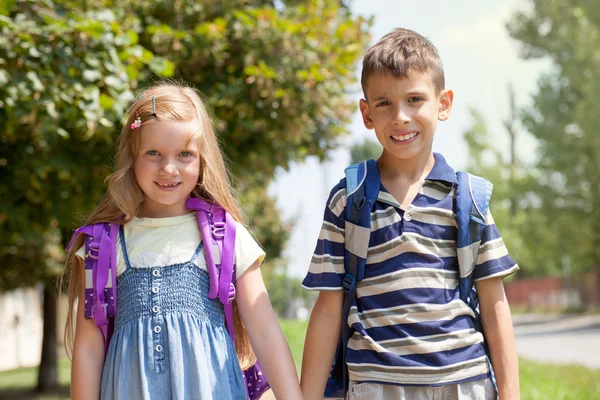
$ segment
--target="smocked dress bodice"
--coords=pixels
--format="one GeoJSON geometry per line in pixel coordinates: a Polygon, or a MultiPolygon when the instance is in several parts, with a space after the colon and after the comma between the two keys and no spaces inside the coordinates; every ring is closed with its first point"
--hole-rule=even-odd
{"type": "Polygon", "coordinates": [[[119,241],[127,269],[117,279],[117,309],[114,332],[108,350],[102,376],[101,399],[189,399],[193,400],[224,399],[246,399],[246,394],[242,374],[232,341],[225,326],[223,306],[218,299],[212,300],[208,298],[209,281],[207,271],[197,266],[196,258],[201,254],[202,244],[199,244],[191,259],[186,262],[169,265],[147,265],[132,267],[129,260],[122,228],[119,241]]]}

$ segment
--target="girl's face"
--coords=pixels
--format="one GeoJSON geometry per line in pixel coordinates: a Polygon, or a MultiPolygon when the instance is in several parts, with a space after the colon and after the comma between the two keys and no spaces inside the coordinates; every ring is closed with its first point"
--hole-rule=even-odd
{"type": "Polygon", "coordinates": [[[136,179],[144,194],[144,199],[139,208],[137,217],[151,217],[155,218],[179,216],[191,212],[184,207],[186,201],[197,184],[200,171],[200,164],[198,142],[198,125],[190,122],[159,122],[153,121],[134,133],[140,134],[140,144],[134,167],[136,179]]]}

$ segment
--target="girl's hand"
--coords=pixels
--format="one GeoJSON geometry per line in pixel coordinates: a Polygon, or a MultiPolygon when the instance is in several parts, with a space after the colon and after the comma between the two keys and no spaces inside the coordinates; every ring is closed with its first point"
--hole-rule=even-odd
{"type": "Polygon", "coordinates": [[[85,292],[85,275],[84,266],[79,257],[75,256],[72,268],[79,268],[81,280],[79,285],[80,291],[77,309],[76,326],[73,353],[71,376],[71,397],[73,400],[96,399],[100,398],[100,389],[102,370],[104,363],[104,338],[102,332],[95,323],[93,319],[86,319],[84,316],[85,292]]]}
{"type": "Polygon", "coordinates": [[[236,300],[239,312],[247,331],[251,344],[263,371],[277,399],[302,399],[297,373],[288,344],[279,324],[275,313],[270,302],[257,260],[236,282],[236,300]]]}

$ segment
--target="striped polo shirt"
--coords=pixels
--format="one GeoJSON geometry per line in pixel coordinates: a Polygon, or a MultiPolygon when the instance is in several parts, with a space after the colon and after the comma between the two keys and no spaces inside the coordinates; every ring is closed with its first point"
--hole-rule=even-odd
{"type": "MultiPolygon", "coordinates": [[[[419,385],[428,386],[449,384],[485,378],[490,375],[482,334],[475,329],[474,315],[469,306],[459,299],[457,247],[457,226],[454,210],[454,197],[457,181],[454,171],[439,154],[434,154],[435,164],[412,203],[407,209],[403,209],[395,198],[381,185],[377,200],[371,215],[371,232],[364,279],[357,284],[356,295],[347,323],[355,329],[348,346],[347,359],[350,380],[404,385],[419,385]]],[[[344,273],[344,250],[346,191],[344,178],[332,190],[325,209],[323,224],[309,270],[303,282],[305,288],[311,290],[334,291],[341,290],[344,273]]],[[[509,255],[490,213],[488,213],[474,273],[475,280],[507,276],[519,268],[509,255]]]]}

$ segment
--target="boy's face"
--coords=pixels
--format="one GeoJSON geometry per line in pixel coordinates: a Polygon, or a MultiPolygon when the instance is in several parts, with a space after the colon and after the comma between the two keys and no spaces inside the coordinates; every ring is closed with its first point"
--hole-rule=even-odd
{"type": "Polygon", "coordinates": [[[403,160],[409,160],[419,156],[425,156],[431,154],[433,140],[438,120],[443,121],[449,117],[453,99],[453,91],[446,89],[438,93],[429,72],[423,72],[409,71],[408,77],[396,77],[390,73],[377,73],[368,78],[365,95],[367,99],[360,100],[360,109],[366,129],[374,129],[378,140],[383,147],[383,156],[391,156],[403,160]]]}

